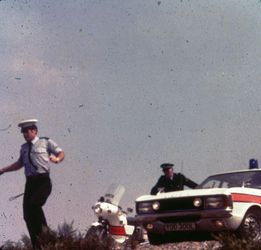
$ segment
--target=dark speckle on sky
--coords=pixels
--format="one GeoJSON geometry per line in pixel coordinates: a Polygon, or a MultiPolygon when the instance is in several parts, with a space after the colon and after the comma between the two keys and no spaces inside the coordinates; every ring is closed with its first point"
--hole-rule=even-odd
{"type": "Polygon", "coordinates": [[[10,124],[8,126],[4,128],[0,128],[0,132],[6,131],[13,126],[10,124]]]}
{"type": "MultiPolygon", "coordinates": [[[[197,1],[183,0],[177,1],[167,0],[145,1],[136,0],[126,1],[106,1],[22,0],[0,0],[1,82],[0,86],[1,140],[1,163],[3,167],[18,159],[20,146],[25,141],[16,125],[20,120],[34,117],[39,120],[39,134],[55,140],[66,153],[65,160],[58,166],[51,166],[51,172],[54,190],[44,208],[52,228],[56,228],[59,222],[65,220],[78,222],[84,230],[93,220],[91,206],[111,183],[122,183],[126,189],[125,205],[132,207],[137,196],[148,192],[161,172],[159,167],[162,162],[173,162],[177,170],[199,182],[212,173],[246,168],[249,158],[261,158],[260,124],[261,90],[260,80],[261,28],[260,1],[253,1],[203,0],[197,1]],[[69,199],[71,209],[63,209],[69,199]]],[[[14,240],[27,230],[21,217],[22,199],[10,203],[0,203],[0,210],[6,213],[5,237],[14,240]]],[[[24,175],[22,171],[1,176],[2,199],[5,200],[24,189],[24,175]]]]}

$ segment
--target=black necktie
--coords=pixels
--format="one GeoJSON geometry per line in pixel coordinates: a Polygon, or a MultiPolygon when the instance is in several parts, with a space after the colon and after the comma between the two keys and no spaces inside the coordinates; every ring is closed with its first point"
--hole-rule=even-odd
{"type": "Polygon", "coordinates": [[[31,165],[36,169],[37,169],[34,165],[32,161],[31,156],[32,142],[28,142],[28,158],[31,165]]]}

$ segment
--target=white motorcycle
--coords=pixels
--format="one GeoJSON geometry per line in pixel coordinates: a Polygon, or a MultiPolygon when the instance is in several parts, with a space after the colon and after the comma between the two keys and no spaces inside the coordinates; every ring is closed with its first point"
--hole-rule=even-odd
{"type": "MultiPolygon", "coordinates": [[[[125,191],[124,187],[120,185],[114,185],[112,184],[109,188],[105,195],[101,197],[98,201],[92,208],[95,214],[98,218],[98,221],[94,222],[91,226],[87,232],[86,237],[88,240],[92,240],[94,245],[93,248],[98,248],[97,245],[99,245],[99,248],[110,249],[121,249],[134,248],[138,242],[141,234],[141,229],[132,225],[128,224],[127,214],[133,210],[128,208],[128,212],[121,210],[123,209],[118,205],[125,191]]],[[[129,219],[133,222],[133,217],[129,219]]]]}

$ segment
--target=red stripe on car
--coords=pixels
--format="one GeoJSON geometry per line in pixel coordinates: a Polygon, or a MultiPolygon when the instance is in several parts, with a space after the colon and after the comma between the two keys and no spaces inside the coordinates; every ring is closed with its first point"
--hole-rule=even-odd
{"type": "Polygon", "coordinates": [[[232,193],[232,200],[236,202],[248,202],[261,203],[261,196],[246,194],[232,193]]]}

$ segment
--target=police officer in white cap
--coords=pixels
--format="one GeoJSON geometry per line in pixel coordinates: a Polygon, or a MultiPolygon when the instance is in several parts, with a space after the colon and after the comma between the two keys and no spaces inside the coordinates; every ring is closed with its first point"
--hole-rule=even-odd
{"type": "Polygon", "coordinates": [[[38,137],[37,119],[22,120],[18,125],[26,141],[21,147],[19,160],[8,166],[0,169],[0,175],[7,172],[19,170],[23,167],[25,172],[26,180],[23,203],[23,214],[30,236],[32,243],[34,249],[38,249],[39,245],[38,238],[42,231],[43,227],[47,227],[46,219],[42,208],[51,192],[52,186],[49,174],[50,172],[50,162],[58,163],[64,160],[64,152],[54,141],[46,137],[38,137]]]}

